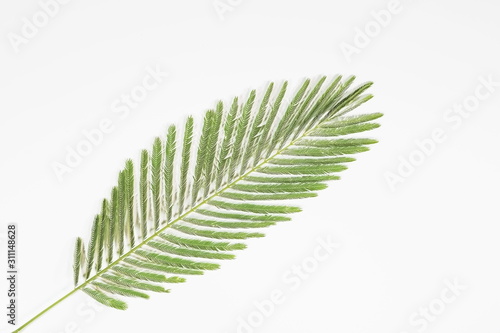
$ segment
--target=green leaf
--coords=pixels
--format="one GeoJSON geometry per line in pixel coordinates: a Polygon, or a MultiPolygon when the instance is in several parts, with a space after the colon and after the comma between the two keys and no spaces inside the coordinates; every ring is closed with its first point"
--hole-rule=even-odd
{"type": "Polygon", "coordinates": [[[189,227],[182,225],[177,224],[171,227],[181,232],[191,235],[217,239],[237,239],[258,238],[266,236],[261,233],[236,232],[230,232],[210,230],[200,229],[189,227]]]}
{"type": "Polygon", "coordinates": [[[193,117],[189,117],[186,123],[184,134],[184,138],[182,150],[182,157],[180,175],[180,180],[179,203],[179,212],[183,212],[186,193],[186,189],[188,185],[188,173],[190,161],[192,140],[193,135],[194,121],[193,117]]]}
{"type": "Polygon", "coordinates": [[[130,243],[130,247],[135,247],[135,234],[134,211],[134,170],[133,161],[129,159],[126,163],[126,166],[124,171],[125,175],[125,209],[124,213],[126,232],[130,243]]]}
{"type": "Polygon", "coordinates": [[[229,259],[234,259],[235,255],[225,253],[211,252],[199,250],[188,249],[180,247],[173,246],[166,243],[155,241],[150,241],[147,245],[162,252],[173,254],[186,257],[192,257],[203,258],[224,260],[229,259]]]}
{"type": "Polygon", "coordinates": [[[128,306],[125,302],[110,297],[103,292],[94,289],[88,288],[84,288],[83,291],[100,303],[107,306],[117,309],[122,310],[126,310],[128,306]]]}
{"type": "Polygon", "coordinates": [[[176,127],[172,124],[168,129],[167,139],[165,146],[165,163],[164,172],[165,194],[166,217],[168,221],[172,218],[173,206],[174,187],[173,183],[174,169],[174,164],[173,164],[176,151],[176,127]]]}
{"type": "Polygon", "coordinates": [[[241,250],[246,249],[246,245],[239,243],[217,242],[209,240],[201,239],[184,238],[172,235],[160,234],[159,236],[164,239],[174,244],[176,244],[185,248],[191,248],[203,250],[214,251],[228,251],[241,250]]]}
{"type": "Polygon", "coordinates": [[[152,262],[141,260],[143,259],[133,258],[128,257],[123,260],[127,263],[138,268],[145,269],[151,271],[155,271],[169,273],[173,274],[194,275],[203,275],[203,271],[201,270],[189,269],[170,266],[163,265],[159,265],[152,262]]]}
{"type": "Polygon", "coordinates": [[[136,289],[164,293],[169,293],[170,291],[161,286],[126,277],[108,274],[103,274],[101,278],[110,282],[114,283],[119,286],[124,286],[136,289]]]}
{"type": "Polygon", "coordinates": [[[100,282],[94,282],[94,285],[100,289],[111,293],[129,297],[138,297],[148,299],[150,295],[135,290],[130,288],[125,287],[121,287],[116,285],[100,282]]]}
{"type": "Polygon", "coordinates": [[[74,271],[74,285],[77,286],[79,281],[80,276],[80,272],[84,258],[84,249],[83,240],[79,237],[78,237],[75,243],[74,258],[74,263],[73,267],[74,271]]]}
{"type": "Polygon", "coordinates": [[[85,273],[85,278],[88,279],[92,271],[93,266],[95,258],[96,248],[98,246],[98,242],[100,223],[100,218],[98,214],[94,219],[93,225],[92,228],[91,235],[88,247],[87,261],[87,265],[85,273]]]}
{"type": "Polygon", "coordinates": [[[135,278],[140,280],[144,280],[154,282],[166,282],[166,277],[163,275],[149,272],[141,271],[137,270],[133,268],[121,266],[114,266],[112,269],[119,274],[123,274],[123,275],[135,278]]]}
{"type": "Polygon", "coordinates": [[[148,220],[149,198],[149,180],[148,182],[149,174],[149,153],[147,150],[143,150],[141,154],[140,184],[140,200],[141,222],[141,231],[142,239],[147,238],[148,232],[148,220]]]}
{"type": "Polygon", "coordinates": [[[290,200],[314,197],[327,186],[327,181],[340,179],[338,174],[347,170],[347,165],[355,160],[352,155],[367,151],[377,141],[371,138],[357,137],[357,134],[379,127],[374,121],[381,117],[380,113],[349,116],[345,115],[372,98],[367,92],[371,82],[352,88],[355,78],[337,76],[331,79],[324,76],[315,79],[305,79],[291,95],[286,81],[280,84],[269,83],[261,93],[253,90],[244,98],[234,98],[228,105],[218,101],[215,108],[207,111],[195,126],[195,118],[189,116],[182,126],[169,125],[166,136],[155,138],[151,148],[142,150],[138,163],[140,167],[135,170],[133,160],[127,160],[109,199],[103,199],[100,214],[94,219],[86,256],[82,238],[78,238],[75,245],[73,270],[75,286],[103,304],[118,309],[125,309],[127,304],[115,297],[131,297],[148,298],[148,292],[170,292],[162,286],[167,283],[183,283],[190,275],[200,275],[219,268],[222,261],[235,258],[235,252],[247,248],[241,240],[264,237],[263,230],[279,222],[290,221],[290,214],[302,211],[295,204],[290,206],[290,200]],[[83,271],[84,281],[79,281],[83,271]],[[194,128],[201,128],[196,134],[194,128]]]}
{"type": "Polygon", "coordinates": [[[151,181],[153,209],[153,213],[154,229],[158,230],[160,223],[160,207],[162,199],[160,192],[162,181],[161,174],[162,176],[162,162],[163,158],[162,143],[160,138],[156,138],[154,141],[151,157],[151,181]]]}
{"type": "Polygon", "coordinates": [[[113,257],[114,245],[117,239],[117,227],[119,223],[118,218],[118,191],[117,187],[113,187],[111,196],[110,207],[110,216],[111,214],[110,220],[108,240],[108,251],[107,264],[111,264],[113,257]]]}
{"type": "Polygon", "coordinates": [[[185,217],[182,221],[195,225],[217,228],[227,229],[240,228],[244,229],[249,228],[262,228],[271,226],[277,224],[274,222],[257,222],[235,221],[222,221],[214,219],[215,220],[210,220],[195,218],[185,217]]]}

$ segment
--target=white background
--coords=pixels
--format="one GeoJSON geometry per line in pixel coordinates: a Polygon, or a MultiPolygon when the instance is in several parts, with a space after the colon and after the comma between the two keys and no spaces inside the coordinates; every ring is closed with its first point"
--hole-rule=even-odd
{"type": "MultiPolygon", "coordinates": [[[[219,270],[175,287],[171,295],[154,295],[150,301],[131,301],[129,311],[92,310],[90,298],[79,292],[29,327],[26,332],[45,333],[100,332],[237,332],[239,318],[259,316],[255,301],[269,300],[272,290],[283,290],[286,300],[261,322],[242,332],[393,333],[435,332],[446,333],[499,333],[500,259],[498,196],[499,178],[498,129],[499,86],[457,125],[444,117],[454,105],[473,100],[480,76],[500,82],[499,3],[494,1],[418,1],[402,0],[386,26],[371,32],[370,42],[348,59],[340,48],[343,42],[354,46],[357,29],[378,28],[371,11],[387,10],[389,1],[265,0],[223,1],[233,9],[219,15],[211,0],[181,1],[75,0],[60,6],[58,13],[15,50],[8,38],[22,33],[24,22],[42,9],[37,0],[0,2],[0,47],[0,113],[0,218],[3,234],[9,221],[19,224],[19,322],[24,322],[72,288],[72,254],[74,238],[81,235],[88,239],[93,215],[98,211],[101,198],[108,195],[126,158],[137,158],[141,148],[149,147],[154,137],[165,133],[168,124],[181,122],[188,114],[199,115],[220,99],[227,100],[273,80],[289,79],[293,82],[322,74],[356,74],[359,82],[372,80],[375,98],[357,112],[384,112],[381,128],[368,134],[381,142],[361,156],[338,181],[317,198],[301,202],[304,210],[292,222],[269,229],[267,238],[251,241],[249,248],[219,270]],[[64,162],[67,146],[74,147],[85,138],[81,132],[95,128],[104,117],[113,120],[114,130],[60,183],[53,170],[53,162],[64,162]],[[122,118],[111,110],[113,102],[142,82],[148,68],[158,67],[169,75],[138,107],[122,118]],[[310,259],[320,239],[330,237],[342,245],[294,290],[282,278],[292,267],[310,259]],[[402,159],[420,155],[416,141],[427,140],[438,127],[447,135],[414,171],[392,189],[386,178],[388,172],[396,173],[402,159]],[[446,279],[468,287],[425,326],[409,322],[416,311],[432,304],[439,307],[442,293],[446,293],[446,279]]],[[[11,332],[2,309],[0,332],[11,332]]],[[[0,304],[6,304],[6,283],[2,279],[0,304]]]]}

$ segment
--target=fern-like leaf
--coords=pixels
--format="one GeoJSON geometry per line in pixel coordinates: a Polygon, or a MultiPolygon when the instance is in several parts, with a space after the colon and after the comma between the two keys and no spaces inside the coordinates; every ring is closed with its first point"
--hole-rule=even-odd
{"type": "Polygon", "coordinates": [[[95,218],[86,255],[82,239],[78,237],[75,248],[74,279],[78,287],[100,303],[118,309],[126,309],[127,305],[120,297],[148,298],[147,292],[170,292],[162,284],[183,283],[188,275],[202,275],[206,271],[218,269],[220,261],[235,258],[234,252],[247,248],[240,240],[265,236],[260,230],[290,219],[288,214],[299,212],[300,208],[287,204],[287,200],[314,197],[318,191],[327,187],[326,181],[339,179],[338,173],[344,171],[354,159],[351,155],[366,151],[376,140],[352,137],[354,134],[377,128],[378,124],[373,122],[382,114],[344,116],[350,111],[370,99],[371,95],[364,94],[371,82],[350,90],[354,77],[342,79],[339,75],[328,82],[327,77],[304,81],[290,98],[290,103],[284,104],[288,89],[288,82],[280,84],[270,83],[261,95],[254,90],[242,101],[237,98],[227,107],[220,101],[214,110],[206,111],[199,136],[194,135],[195,120],[190,116],[180,131],[173,125],[169,127],[165,140],[156,137],[151,150],[142,150],[139,168],[134,168],[133,160],[127,160],[125,167],[119,174],[117,186],[113,188],[111,198],[103,201],[101,212],[95,218]]]}

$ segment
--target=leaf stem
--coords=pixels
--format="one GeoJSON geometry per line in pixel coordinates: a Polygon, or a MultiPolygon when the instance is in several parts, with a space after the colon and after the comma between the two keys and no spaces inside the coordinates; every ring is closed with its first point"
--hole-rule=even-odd
{"type": "Polygon", "coordinates": [[[20,327],[13,331],[12,333],[16,333],[19,332],[25,328],[30,324],[43,315],[51,309],[79,290],[85,285],[83,284],[74,289],[70,292],[65,295],[52,304],[35,316],[20,327]]]}

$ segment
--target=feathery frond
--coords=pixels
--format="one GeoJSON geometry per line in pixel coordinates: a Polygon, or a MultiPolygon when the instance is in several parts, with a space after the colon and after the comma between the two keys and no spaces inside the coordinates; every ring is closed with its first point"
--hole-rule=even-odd
{"type": "Polygon", "coordinates": [[[193,117],[189,117],[179,133],[174,125],[169,127],[165,139],[155,138],[152,149],[142,151],[136,176],[133,160],[127,160],[109,199],[103,200],[101,212],[95,218],[86,255],[82,239],[78,238],[75,247],[74,279],[79,288],[102,304],[118,309],[126,309],[127,305],[119,298],[126,297],[149,298],[147,292],[170,292],[162,285],[185,282],[187,276],[200,274],[220,267],[219,261],[235,259],[234,252],[247,248],[241,240],[263,237],[262,229],[290,219],[289,214],[299,212],[300,208],[290,204],[290,200],[317,196],[317,191],[327,188],[327,181],[339,179],[338,173],[347,169],[347,164],[355,160],[351,155],[367,151],[376,140],[352,136],[379,127],[374,121],[383,115],[377,113],[365,115],[344,116],[373,96],[364,93],[372,83],[350,89],[355,77],[344,79],[339,76],[330,80],[326,77],[305,80],[291,96],[288,92],[288,83],[269,83],[262,93],[252,90],[245,99],[235,98],[227,107],[221,102],[217,103],[216,108],[205,113],[199,135],[194,135],[195,122],[193,117]]]}

